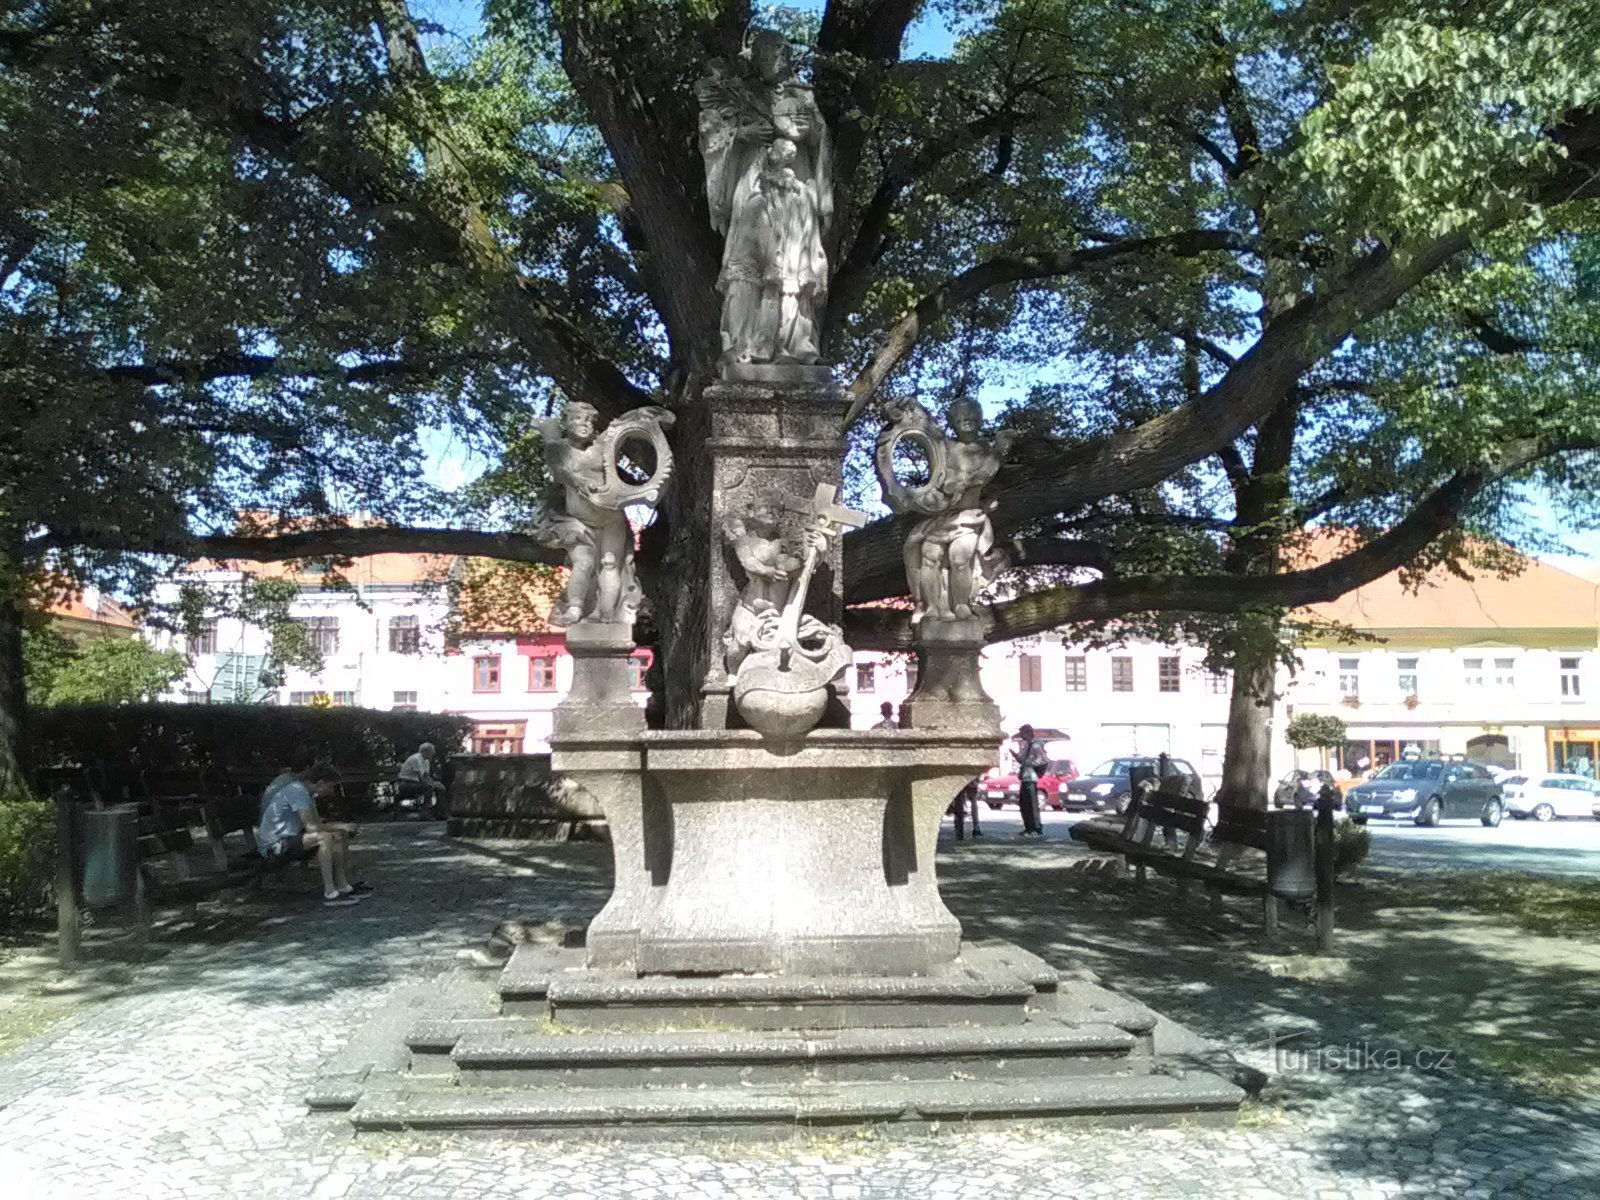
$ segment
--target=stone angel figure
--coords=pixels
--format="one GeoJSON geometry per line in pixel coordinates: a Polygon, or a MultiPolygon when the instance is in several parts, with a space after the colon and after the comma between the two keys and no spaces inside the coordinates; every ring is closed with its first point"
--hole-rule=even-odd
{"type": "Polygon", "coordinates": [[[557,603],[556,622],[567,626],[582,622],[633,622],[642,595],[634,567],[634,537],[624,509],[631,506],[655,507],[673,474],[673,458],[664,431],[674,425],[674,414],[660,407],[644,407],[622,414],[600,432],[597,410],[584,402],[570,402],[561,418],[541,421],[546,467],[562,494],[561,509],[541,514],[534,533],[545,544],[566,549],[570,567],[568,582],[557,603]],[[628,443],[648,442],[656,467],[643,482],[626,479],[618,470],[618,457],[628,443]]]}
{"type": "Polygon", "coordinates": [[[978,597],[1008,563],[1005,554],[995,546],[995,535],[982,492],[997,473],[1016,436],[1003,431],[987,442],[982,436],[982,412],[975,400],[962,396],[950,404],[947,417],[953,436],[947,436],[920,402],[909,398],[888,401],[884,408],[890,420],[877,440],[875,462],[885,502],[895,512],[921,515],[906,540],[903,552],[907,580],[914,606],[913,620],[971,621],[980,618],[978,597]],[[921,450],[928,462],[928,480],[920,485],[908,485],[894,474],[894,454],[903,441],[921,450]]]}
{"type": "Polygon", "coordinates": [[[726,239],[717,288],[722,295],[721,336],[722,364],[817,364],[821,355],[821,324],[829,275],[824,241],[833,213],[833,182],[829,135],[811,90],[796,79],[787,41],[773,30],[754,30],[737,61],[714,60],[695,87],[700,105],[700,137],[713,227],[726,239]]]}

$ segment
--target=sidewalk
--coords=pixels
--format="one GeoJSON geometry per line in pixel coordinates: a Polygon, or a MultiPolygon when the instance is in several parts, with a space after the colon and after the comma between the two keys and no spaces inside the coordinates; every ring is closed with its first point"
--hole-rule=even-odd
{"type": "MultiPolygon", "coordinates": [[[[1277,1079],[1235,1130],[1046,1129],[902,1140],[844,1135],[795,1145],[565,1145],[485,1138],[353,1140],[342,1117],[308,1115],[301,1098],[319,1063],[396,990],[437,975],[506,918],[585,920],[605,898],[609,851],[601,845],[453,844],[433,824],[373,826],[357,845],[358,869],[379,891],[354,909],[322,909],[311,896],[203,904],[199,921],[162,932],[150,962],[95,970],[85,998],[60,1022],[0,1059],[0,1173],[9,1195],[74,1197],[549,1196],[641,1199],[664,1197],[982,1198],[1081,1196],[1591,1196],[1600,1173],[1600,1110],[1592,1100],[1530,1099],[1477,1069],[1440,1074],[1381,1065],[1338,1071],[1300,1050],[1355,1043],[1412,1054],[1428,1047],[1394,1035],[1374,979],[1305,983],[1240,957],[1230,932],[1175,923],[1155,899],[1131,905],[1067,870],[1081,852],[1058,841],[1022,845],[1002,838],[940,848],[949,902],[973,933],[1009,936],[1064,965],[1082,962],[1205,1034],[1236,1045],[1320,1023],[1316,1038],[1279,1044],[1277,1079]]],[[[0,972],[10,987],[37,991],[52,972],[25,956],[0,972]]],[[[1240,1056],[1269,1071],[1275,1055],[1263,1046],[1240,1056]]],[[[1418,981],[1395,980],[1396,991],[1412,1004],[1418,981]]]]}

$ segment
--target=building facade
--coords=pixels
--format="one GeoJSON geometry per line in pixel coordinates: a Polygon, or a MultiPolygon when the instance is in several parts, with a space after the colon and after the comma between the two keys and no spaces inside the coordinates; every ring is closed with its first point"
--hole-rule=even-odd
{"type": "MultiPolygon", "coordinates": [[[[386,554],[357,560],[332,583],[314,574],[269,571],[273,577],[291,579],[297,590],[288,607],[291,619],[301,622],[322,660],[318,671],[289,666],[276,675],[269,672],[270,631],[234,615],[247,578],[267,573],[258,565],[192,569],[166,584],[157,601],[175,603],[180,585],[197,585],[214,600],[197,636],[150,633],[157,645],[177,647],[189,656],[191,668],[167,699],[197,703],[258,703],[347,706],[462,714],[474,721],[469,748],[478,753],[547,753],[554,708],[571,685],[571,663],[562,634],[545,623],[549,605],[536,604],[523,623],[533,632],[472,631],[453,619],[450,582],[463,568],[461,561],[437,556],[386,554]]],[[[648,650],[635,655],[635,694],[642,707],[647,697],[643,676],[650,662],[648,650]]]]}
{"type": "MultiPolygon", "coordinates": [[[[1279,669],[1273,725],[1273,777],[1300,766],[1359,772],[1408,754],[1461,754],[1488,763],[1532,771],[1569,770],[1592,775],[1600,763],[1600,586],[1588,577],[1534,560],[1517,576],[1467,579],[1437,571],[1418,592],[1406,591],[1396,574],[1294,615],[1330,631],[1301,646],[1295,670],[1279,669]],[[1334,714],[1347,724],[1348,743],[1328,751],[1292,751],[1281,734],[1296,713],[1334,714]]],[[[1080,771],[1116,755],[1166,752],[1191,761],[1211,788],[1219,784],[1232,679],[1206,670],[1199,648],[1136,642],[1109,649],[1086,649],[1049,635],[987,648],[981,666],[982,681],[999,706],[1008,734],[1024,723],[1069,735],[1080,771]]],[[[902,657],[860,653],[850,671],[852,725],[864,729],[879,720],[882,701],[901,705],[914,679],[902,657]]]]}
{"type": "MultiPolygon", "coordinates": [[[[1441,572],[1412,593],[1394,575],[1296,615],[1333,631],[1302,646],[1295,671],[1280,670],[1273,739],[1275,777],[1298,765],[1359,771],[1413,753],[1461,754],[1507,767],[1593,771],[1600,762],[1600,585],[1549,563],[1531,562],[1517,577],[1464,580],[1441,572]],[[1349,743],[1327,752],[1292,752],[1280,733],[1296,713],[1330,713],[1346,721],[1349,743]]],[[[293,668],[264,682],[269,634],[226,614],[223,602],[195,640],[152,635],[189,653],[192,669],[171,698],[199,702],[324,703],[459,713],[473,720],[472,748],[481,753],[546,751],[555,707],[571,686],[571,662],[560,631],[547,625],[548,601],[537,602],[517,630],[445,631],[452,625],[448,581],[463,563],[433,556],[381,555],[356,561],[335,587],[314,576],[298,575],[291,611],[323,654],[320,672],[293,668]]],[[[1191,761],[1211,788],[1220,781],[1231,679],[1206,669],[1200,648],[1143,642],[1089,649],[1048,634],[986,648],[980,665],[983,684],[999,705],[1007,733],[1026,723],[1070,737],[1080,771],[1116,755],[1168,753],[1191,761]]],[[[884,701],[897,712],[915,686],[915,661],[909,655],[859,652],[845,674],[853,727],[877,724],[884,701]]],[[[232,565],[184,575],[220,599],[243,586],[244,570],[232,565]]],[[[644,705],[649,651],[635,655],[635,697],[644,705]]]]}

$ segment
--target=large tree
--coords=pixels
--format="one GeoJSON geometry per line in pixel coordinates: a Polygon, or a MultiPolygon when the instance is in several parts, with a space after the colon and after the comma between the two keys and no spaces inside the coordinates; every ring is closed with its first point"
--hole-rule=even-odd
{"type": "MultiPolygon", "coordinates": [[[[1555,272],[1600,198],[1600,17],[1594,4],[1328,2],[1040,0],[955,7],[964,32],[947,59],[905,58],[917,0],[831,0],[817,16],[777,14],[809,47],[808,66],[838,153],[828,349],[850,384],[852,433],[864,436],[884,389],[1030,381],[1005,419],[1035,435],[997,481],[995,522],[1018,551],[1017,594],[998,609],[995,638],[1164,610],[1201,614],[1264,613],[1331,596],[1410,561],[1535,471],[1571,483],[1596,439],[1592,390],[1499,388],[1505,363],[1441,401],[1415,380],[1422,341],[1473,371],[1485,343],[1454,335],[1474,325],[1514,337],[1520,298],[1502,278],[1499,313],[1460,304],[1461,289],[1486,273],[1555,272]],[[1347,554],[1286,570],[1276,536],[1305,507],[1358,531],[1347,554]]],[[[23,180],[64,129],[98,165],[44,197],[8,200],[8,230],[50,230],[67,285],[96,242],[69,218],[85,202],[123,231],[141,215],[167,233],[155,249],[119,240],[114,259],[142,280],[171,260],[197,301],[184,308],[157,288],[65,343],[28,390],[77,413],[105,386],[121,406],[95,415],[103,443],[123,455],[154,427],[175,443],[107,482],[106,506],[7,501],[11,561],[165,552],[283,559],[408,547],[545,562],[548,551],[489,518],[518,515],[504,496],[458,514],[396,479],[408,420],[475,426],[525,461],[520,413],[559,394],[613,414],[647,402],[675,406],[681,478],[692,478],[715,356],[718,246],[706,213],[692,84],[708,56],[736,54],[752,10],[734,0],[504,0],[486,5],[484,32],[466,39],[419,26],[402,0],[197,3],[175,31],[160,4],[72,2],[30,4],[0,26],[4,93],[43,133],[6,142],[23,180]],[[230,421],[310,391],[327,404],[281,436],[195,422],[172,433],[139,404],[220,405],[230,421]],[[362,504],[395,518],[385,527],[230,526],[223,504],[260,492],[262,510],[295,519],[334,508],[327,483],[350,475],[362,504]],[[123,157],[140,170],[184,170],[205,202],[164,221],[122,195],[123,157]],[[218,470],[270,444],[271,471],[218,470]],[[192,473],[150,481],[146,465],[177,460],[192,473]],[[179,139],[185,156],[150,149],[149,128],[179,139]],[[146,498],[130,522],[112,494],[146,498]],[[276,472],[321,488],[267,486],[276,472]],[[134,129],[92,129],[108,113],[134,129]],[[268,402],[240,403],[240,379],[268,402]]],[[[693,723],[706,645],[689,579],[713,543],[681,504],[668,510],[644,557],[673,723],[693,723]]],[[[901,593],[898,522],[885,518],[846,539],[847,602],[901,593]]],[[[899,616],[863,609],[848,632],[855,645],[906,645],[899,616]]],[[[6,270],[53,287],[26,233],[6,251],[6,270]]]]}

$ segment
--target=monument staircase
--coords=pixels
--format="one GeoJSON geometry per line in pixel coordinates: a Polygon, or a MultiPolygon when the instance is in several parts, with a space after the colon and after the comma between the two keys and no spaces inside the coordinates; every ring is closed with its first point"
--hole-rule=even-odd
{"type": "Polygon", "coordinates": [[[1231,1120],[1244,1093],[1221,1076],[1200,1044],[1144,1006],[1084,976],[1064,975],[1014,944],[967,944],[957,960],[924,976],[646,976],[588,968],[583,949],[520,945],[494,981],[456,982],[452,1007],[406,997],[375,1021],[401,1049],[359,1062],[360,1054],[330,1063],[309,1099],[314,1108],[345,1111],[356,1131],[484,1131],[566,1138],[708,1136],[779,1138],[864,1123],[899,1130],[1082,1122],[1211,1123],[1231,1120]]]}

